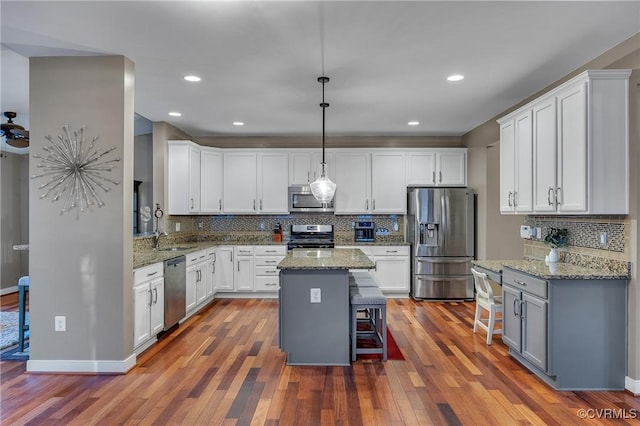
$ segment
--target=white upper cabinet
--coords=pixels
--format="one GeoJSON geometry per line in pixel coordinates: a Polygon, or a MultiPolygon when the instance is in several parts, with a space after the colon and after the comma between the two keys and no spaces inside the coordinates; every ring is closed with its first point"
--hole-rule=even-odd
{"type": "MultiPolygon", "coordinates": [[[[527,109],[533,110],[533,212],[548,214],[628,214],[629,209],[628,106],[628,82],[630,70],[593,70],[582,73],[499,121],[503,125],[527,109]]],[[[501,172],[509,173],[509,157],[501,155],[501,172]]],[[[501,147],[504,139],[508,143],[509,133],[501,130],[501,147]]],[[[501,177],[501,197],[506,190],[503,186],[508,179],[501,177]]]]}
{"type": "MultiPolygon", "coordinates": [[[[309,184],[317,179],[321,173],[322,151],[314,149],[303,149],[299,150],[294,150],[289,153],[289,185],[302,185],[309,184]]],[[[325,152],[326,171],[327,175],[332,179],[333,173],[333,153],[325,152]]]]}
{"type": "Polygon", "coordinates": [[[405,157],[403,153],[387,151],[385,152],[373,152],[371,156],[371,189],[372,193],[371,198],[371,213],[376,214],[392,214],[397,213],[401,214],[406,213],[406,209],[407,201],[404,169],[405,167],[405,157]]]}
{"type": "Polygon", "coordinates": [[[223,173],[222,154],[219,149],[203,147],[189,141],[168,141],[168,170],[167,174],[168,194],[168,213],[173,215],[210,214],[217,214],[221,212],[222,196],[222,179],[223,173]]]}
{"type": "Polygon", "coordinates": [[[288,170],[288,154],[284,152],[266,152],[258,154],[259,167],[258,174],[259,178],[258,183],[258,212],[262,214],[288,214],[288,183],[289,179],[288,170]]]}
{"type": "Polygon", "coordinates": [[[224,153],[223,204],[223,212],[229,214],[288,214],[288,185],[289,179],[288,174],[289,166],[287,153],[275,150],[259,152],[249,151],[233,151],[224,153]]]}
{"type": "Polygon", "coordinates": [[[466,163],[466,148],[449,148],[445,149],[426,149],[406,151],[406,185],[411,186],[466,186],[467,182],[466,163]]]}
{"type": "Polygon", "coordinates": [[[200,160],[201,166],[200,174],[201,180],[200,213],[214,214],[221,213],[222,209],[222,193],[223,171],[223,158],[222,153],[217,150],[202,148],[200,160]]]}
{"type": "Polygon", "coordinates": [[[533,191],[532,176],[532,110],[525,110],[520,114],[500,123],[500,158],[511,158],[511,161],[505,161],[500,163],[500,211],[504,213],[532,213],[533,191]]]}
{"type": "Polygon", "coordinates": [[[168,214],[178,215],[195,214],[200,213],[200,147],[189,141],[168,141],[168,156],[167,160],[168,168],[167,176],[168,192],[168,214]]]}
{"type": "Polygon", "coordinates": [[[341,151],[335,153],[335,182],[337,186],[334,205],[336,214],[352,214],[369,213],[371,206],[371,182],[370,155],[368,151],[341,151]]]}
{"type": "Polygon", "coordinates": [[[224,213],[238,214],[257,214],[257,154],[254,152],[224,152],[224,159],[223,198],[223,209],[224,213]]]}

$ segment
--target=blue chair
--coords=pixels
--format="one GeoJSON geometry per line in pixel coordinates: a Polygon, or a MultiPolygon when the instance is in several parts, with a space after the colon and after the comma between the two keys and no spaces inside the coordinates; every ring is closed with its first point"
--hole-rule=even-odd
{"type": "Polygon", "coordinates": [[[26,301],[27,293],[29,290],[30,281],[29,276],[24,276],[19,279],[18,283],[19,295],[19,334],[18,338],[19,348],[19,352],[24,352],[24,347],[25,335],[29,328],[29,324],[25,324],[26,310],[26,301]]]}

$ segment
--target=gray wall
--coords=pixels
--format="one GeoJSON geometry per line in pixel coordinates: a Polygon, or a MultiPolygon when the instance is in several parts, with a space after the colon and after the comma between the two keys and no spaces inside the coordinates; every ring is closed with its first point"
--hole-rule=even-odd
{"type": "MultiPolygon", "coordinates": [[[[153,198],[153,141],[152,134],[135,135],[134,150],[134,179],[142,182],[139,188],[140,204],[140,209],[144,206],[149,206],[153,214],[154,209],[153,198]]],[[[147,227],[147,232],[153,231],[153,221],[149,221],[147,227]]],[[[139,233],[144,231],[144,224],[141,220],[139,233]]]]}
{"type": "Polygon", "coordinates": [[[107,158],[121,158],[109,176],[121,182],[108,193],[97,190],[106,204],[103,208],[92,207],[92,211],[80,213],[76,210],[60,215],[61,202],[51,202],[51,197],[40,200],[38,187],[44,179],[30,180],[30,232],[31,320],[31,346],[28,370],[59,360],[122,361],[131,356],[133,346],[132,319],[132,241],[131,224],[133,168],[134,70],[133,63],[121,55],[95,57],[37,57],[30,60],[31,155],[30,167],[33,171],[38,161],[33,154],[44,154],[45,136],[62,134],[62,125],[69,124],[78,129],[85,125],[87,137],[100,136],[96,144],[100,148],[117,147],[107,158]],[[56,315],[66,316],[67,332],[54,332],[54,319],[56,315]]]}
{"type": "Polygon", "coordinates": [[[16,287],[19,276],[28,275],[28,251],[13,251],[13,246],[19,244],[25,244],[29,242],[28,223],[28,156],[10,153],[2,153],[0,160],[0,215],[2,219],[0,225],[0,251],[1,255],[0,274],[0,292],[11,287],[16,287]]]}

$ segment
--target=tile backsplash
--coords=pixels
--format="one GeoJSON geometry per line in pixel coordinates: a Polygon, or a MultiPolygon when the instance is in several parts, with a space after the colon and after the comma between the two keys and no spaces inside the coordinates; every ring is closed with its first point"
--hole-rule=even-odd
{"type": "Polygon", "coordinates": [[[551,248],[543,242],[550,228],[566,228],[568,232],[567,245],[558,249],[560,261],[583,266],[601,268],[627,274],[630,270],[630,223],[628,218],[624,216],[527,216],[524,221],[525,225],[541,228],[541,239],[524,239],[524,255],[528,258],[543,260],[551,248]],[[603,232],[607,234],[607,242],[604,246],[600,246],[600,236],[603,232]]]}

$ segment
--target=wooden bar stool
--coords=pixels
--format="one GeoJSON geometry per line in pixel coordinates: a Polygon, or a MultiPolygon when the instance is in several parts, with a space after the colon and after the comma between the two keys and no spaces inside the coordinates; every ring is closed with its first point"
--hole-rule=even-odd
{"type": "Polygon", "coordinates": [[[382,354],[383,361],[387,361],[386,298],[377,287],[350,287],[350,312],[351,344],[351,360],[355,361],[358,354],[382,354]],[[369,313],[367,320],[371,321],[372,329],[364,331],[357,331],[358,321],[358,310],[366,309],[369,313]],[[376,343],[376,347],[358,347],[358,337],[367,338],[373,338],[376,343]]]}
{"type": "Polygon", "coordinates": [[[19,313],[18,336],[19,352],[24,352],[24,347],[25,335],[29,328],[29,324],[26,324],[26,301],[27,293],[29,290],[30,281],[29,276],[24,276],[19,279],[18,283],[19,295],[19,313]]]}

